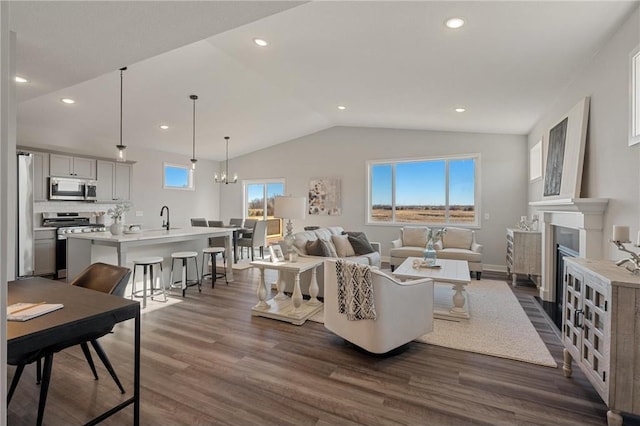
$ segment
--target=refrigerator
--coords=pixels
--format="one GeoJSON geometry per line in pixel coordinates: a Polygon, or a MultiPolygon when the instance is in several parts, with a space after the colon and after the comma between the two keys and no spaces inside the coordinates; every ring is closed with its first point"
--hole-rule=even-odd
{"type": "Polygon", "coordinates": [[[17,278],[31,276],[34,274],[34,201],[33,184],[34,180],[33,157],[30,153],[19,152],[17,155],[17,181],[18,185],[17,192],[17,253],[16,257],[17,265],[17,278]]]}

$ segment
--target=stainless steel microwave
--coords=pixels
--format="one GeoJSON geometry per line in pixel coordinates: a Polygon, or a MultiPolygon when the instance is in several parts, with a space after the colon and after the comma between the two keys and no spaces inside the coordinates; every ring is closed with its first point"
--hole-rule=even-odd
{"type": "Polygon", "coordinates": [[[82,200],[93,201],[97,199],[96,186],[95,181],[75,178],[57,177],[51,177],[49,180],[49,200],[82,200]]]}

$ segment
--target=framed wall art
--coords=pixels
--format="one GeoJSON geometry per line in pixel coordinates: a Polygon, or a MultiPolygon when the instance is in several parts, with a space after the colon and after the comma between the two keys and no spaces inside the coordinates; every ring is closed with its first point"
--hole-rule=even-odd
{"type": "Polygon", "coordinates": [[[579,198],[580,194],[586,139],[590,98],[586,96],[577,104],[550,129],[546,142],[546,156],[543,191],[543,198],[579,198]]]}
{"type": "Polygon", "coordinates": [[[334,216],[341,215],[341,180],[336,178],[318,178],[310,180],[308,199],[308,213],[311,215],[329,215],[334,216]]]}

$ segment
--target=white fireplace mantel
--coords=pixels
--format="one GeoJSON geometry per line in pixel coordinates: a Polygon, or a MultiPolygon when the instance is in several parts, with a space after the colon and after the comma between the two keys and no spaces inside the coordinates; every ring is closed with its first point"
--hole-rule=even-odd
{"type": "Polygon", "coordinates": [[[539,218],[542,232],[542,272],[540,292],[540,297],[546,301],[555,301],[555,254],[556,250],[555,243],[555,227],[564,227],[579,230],[579,257],[597,259],[602,258],[604,213],[608,204],[609,199],[597,198],[569,198],[567,199],[555,199],[530,202],[530,206],[543,215],[539,218]]]}

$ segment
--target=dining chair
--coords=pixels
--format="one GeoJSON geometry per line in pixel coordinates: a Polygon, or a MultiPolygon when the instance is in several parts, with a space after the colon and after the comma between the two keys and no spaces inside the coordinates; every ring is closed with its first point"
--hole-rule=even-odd
{"type": "Polygon", "coordinates": [[[267,221],[263,220],[258,220],[255,224],[253,228],[251,237],[245,237],[239,238],[237,244],[241,249],[245,247],[249,248],[251,255],[251,260],[254,260],[254,252],[255,248],[259,248],[261,258],[264,258],[264,247],[266,246],[267,236],[267,221]]]}
{"type": "Polygon", "coordinates": [[[207,227],[208,225],[207,220],[204,218],[192,218],[190,219],[191,223],[191,226],[196,227],[207,227]]]}
{"type": "Polygon", "coordinates": [[[229,221],[229,225],[232,226],[243,227],[244,223],[244,219],[242,218],[231,218],[229,221]]]}
{"type": "MultiPolygon", "coordinates": [[[[103,328],[74,338],[56,345],[26,355],[16,359],[7,358],[7,364],[17,366],[7,396],[7,404],[9,404],[26,365],[37,362],[37,380],[41,386],[38,410],[37,424],[41,426],[43,417],[51,375],[54,354],[70,347],[80,345],[82,350],[96,380],[98,376],[88,345],[91,344],[121,392],[126,393],[113,368],[104,350],[97,340],[111,332],[113,324],[106,324],[103,328]],[[41,369],[41,361],[44,357],[44,365],[41,369]]],[[[92,290],[123,297],[132,271],[128,268],[98,262],[89,266],[69,284],[92,290]]]]}

